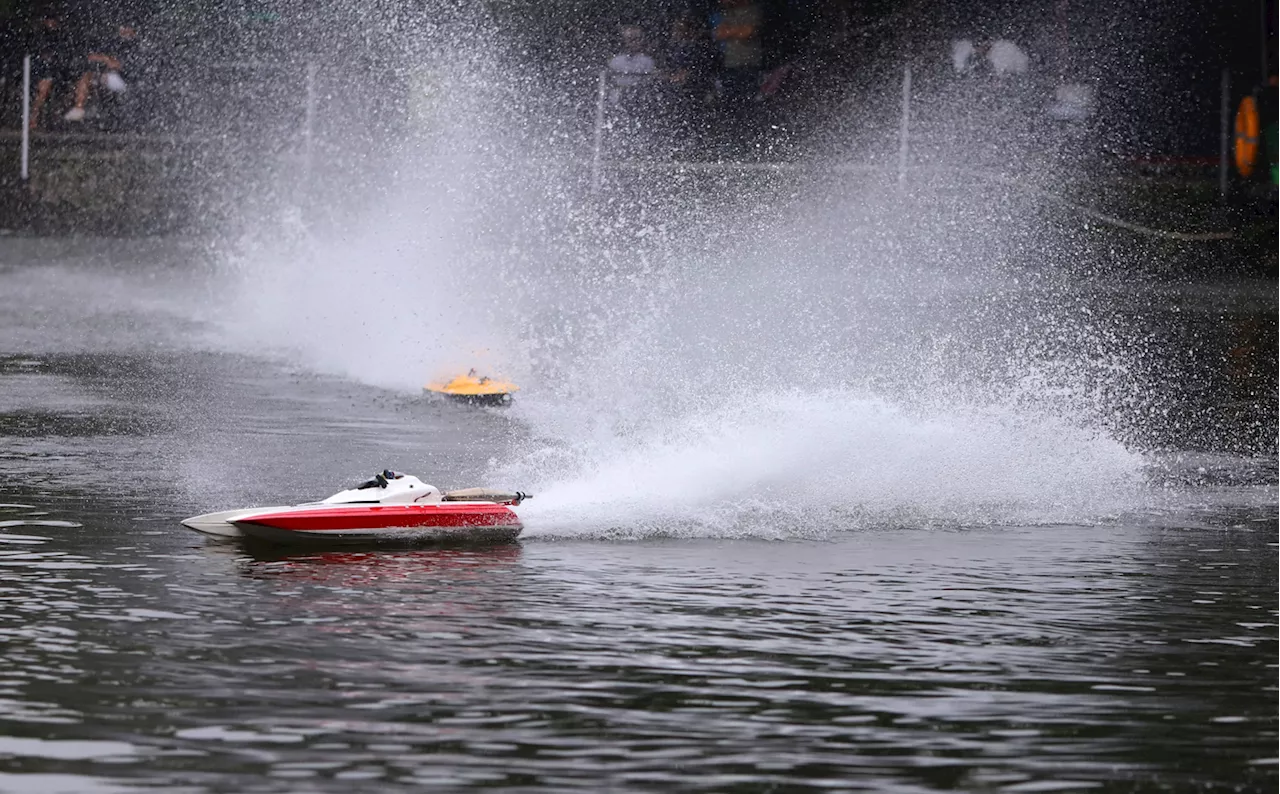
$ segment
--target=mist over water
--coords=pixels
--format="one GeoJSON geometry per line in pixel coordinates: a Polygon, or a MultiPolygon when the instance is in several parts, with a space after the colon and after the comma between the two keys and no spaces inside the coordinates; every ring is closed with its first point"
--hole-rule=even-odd
{"type": "MultiPolygon", "coordinates": [[[[397,143],[379,200],[355,206],[317,184],[326,222],[307,224],[290,215],[251,224],[225,263],[236,285],[222,340],[233,347],[275,351],[306,367],[413,394],[428,380],[473,368],[517,381],[522,388],[508,416],[523,428],[509,458],[493,461],[491,482],[536,491],[526,510],[529,534],[813,536],[858,526],[1097,521],[1142,503],[1144,458],[1114,431],[1136,420],[1133,357],[1142,355],[1142,339],[1079,293],[1067,233],[1046,223],[1033,195],[980,189],[959,175],[896,183],[892,173],[833,173],[821,167],[763,175],[611,174],[600,196],[588,195],[580,119],[547,111],[554,87],[540,84],[491,30],[480,29],[442,57],[409,65],[419,128],[397,143]]],[[[953,159],[981,132],[967,128],[941,145],[953,159]]]]}

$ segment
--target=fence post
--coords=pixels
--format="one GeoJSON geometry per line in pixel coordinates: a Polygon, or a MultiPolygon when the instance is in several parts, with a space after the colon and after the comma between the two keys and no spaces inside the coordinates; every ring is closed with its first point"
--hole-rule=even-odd
{"type": "Polygon", "coordinates": [[[1271,67],[1269,63],[1269,31],[1273,29],[1269,23],[1269,3],[1260,3],[1259,5],[1262,15],[1259,30],[1261,34],[1261,45],[1260,49],[1261,61],[1261,75],[1263,80],[1268,80],[1272,77],[1271,67]]]}
{"type": "Polygon", "coordinates": [[[601,182],[600,166],[601,162],[603,126],[606,94],[607,70],[603,69],[599,72],[597,99],[595,114],[592,162],[591,169],[591,195],[598,193],[601,182]]]}
{"type": "Polygon", "coordinates": [[[313,160],[314,138],[314,129],[316,110],[316,84],[317,66],[315,62],[307,61],[305,87],[306,95],[304,133],[303,169],[304,173],[304,185],[308,190],[310,186],[313,160]]]}
{"type": "Polygon", "coordinates": [[[1220,197],[1225,199],[1228,193],[1229,181],[1230,125],[1230,69],[1223,68],[1221,78],[1220,142],[1219,185],[1220,197]]]}
{"type": "Polygon", "coordinates": [[[904,68],[902,91],[902,111],[899,135],[899,148],[898,179],[899,183],[904,182],[908,165],[909,151],[909,136],[911,81],[911,69],[909,65],[904,68]]]}
{"type": "Polygon", "coordinates": [[[24,182],[28,180],[29,174],[30,119],[30,110],[31,94],[30,89],[31,55],[26,54],[23,61],[23,91],[20,172],[20,177],[24,182]]]}

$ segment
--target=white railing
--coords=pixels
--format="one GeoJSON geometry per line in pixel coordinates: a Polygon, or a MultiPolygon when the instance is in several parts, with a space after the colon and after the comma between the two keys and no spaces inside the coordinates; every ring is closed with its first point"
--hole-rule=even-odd
{"type": "Polygon", "coordinates": [[[910,139],[909,141],[911,104],[911,66],[906,66],[903,73],[902,94],[902,105],[899,137],[898,182],[901,183],[905,181],[909,160],[910,139]]]}
{"type": "Polygon", "coordinates": [[[26,54],[23,61],[23,100],[21,154],[20,159],[20,176],[22,181],[27,182],[29,175],[30,118],[30,90],[31,56],[26,54]]]}
{"type": "Polygon", "coordinates": [[[605,107],[608,79],[608,69],[602,69],[599,74],[593,140],[591,175],[591,191],[593,195],[599,192],[600,185],[600,171],[605,107]]]}
{"type": "MultiPolygon", "coordinates": [[[[783,162],[704,162],[678,161],[653,162],[634,160],[606,160],[603,156],[603,140],[606,123],[605,112],[610,70],[606,68],[599,71],[592,141],[590,188],[592,195],[598,194],[602,184],[602,168],[606,163],[615,168],[630,170],[723,171],[731,170],[788,171],[812,170],[810,166],[783,162]]],[[[900,124],[897,135],[898,149],[897,178],[900,183],[905,181],[910,162],[910,123],[912,111],[912,75],[910,65],[903,69],[900,124]]],[[[828,170],[865,172],[883,170],[878,167],[867,165],[841,164],[834,167],[827,165],[822,166],[828,170]]]]}

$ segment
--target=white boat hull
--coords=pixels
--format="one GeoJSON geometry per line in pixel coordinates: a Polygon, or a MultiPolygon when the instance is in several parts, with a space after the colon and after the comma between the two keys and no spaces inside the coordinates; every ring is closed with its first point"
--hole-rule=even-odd
{"type": "Polygon", "coordinates": [[[264,508],[238,509],[209,513],[188,518],[181,521],[182,525],[208,536],[231,539],[244,537],[242,531],[233,522],[237,517],[252,515],[275,510],[292,508],[268,507],[264,508]]]}

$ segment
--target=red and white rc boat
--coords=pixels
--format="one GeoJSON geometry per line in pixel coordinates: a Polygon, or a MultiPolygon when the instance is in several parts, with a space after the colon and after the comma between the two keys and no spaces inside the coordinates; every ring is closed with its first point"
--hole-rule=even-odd
{"type": "Polygon", "coordinates": [[[521,492],[507,493],[475,488],[443,492],[415,477],[386,470],[366,482],[317,502],[288,506],[250,508],[217,512],[184,519],[181,524],[204,534],[226,538],[248,538],[275,543],[357,543],[389,540],[403,543],[440,541],[485,543],[515,540],[523,527],[513,508],[531,496],[521,492]]]}

